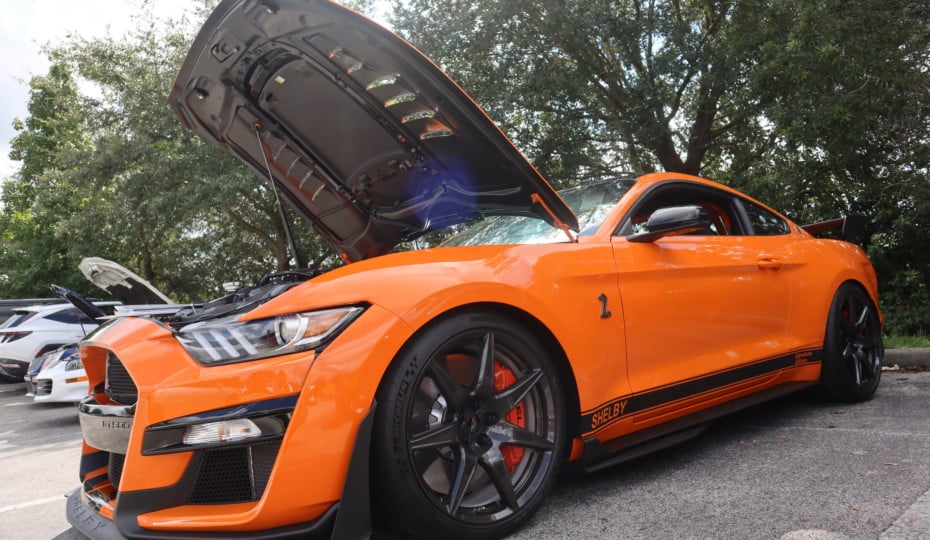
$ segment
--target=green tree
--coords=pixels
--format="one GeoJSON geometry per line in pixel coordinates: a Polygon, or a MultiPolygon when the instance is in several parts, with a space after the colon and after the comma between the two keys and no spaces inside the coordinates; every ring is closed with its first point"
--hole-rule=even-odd
{"type": "Polygon", "coordinates": [[[697,174],[705,164],[707,153],[723,136],[753,119],[757,106],[740,82],[745,80],[755,60],[743,53],[747,45],[742,30],[758,25],[757,2],[583,0],[529,2],[457,1],[414,0],[394,3],[394,25],[433,58],[481,102],[550,178],[568,183],[621,170],[653,171],[659,168],[697,174]]]}
{"type": "MultiPolygon", "coordinates": [[[[11,183],[10,195],[21,193],[19,203],[10,205],[4,195],[3,219],[15,218],[14,208],[62,209],[47,213],[50,226],[27,235],[13,230],[3,233],[24,251],[32,251],[42,242],[54,241],[67,254],[67,262],[49,270],[35,286],[46,289],[48,282],[82,283],[75,265],[82,256],[103,256],[125,264],[179,300],[201,299],[215,295],[223,281],[237,280],[250,283],[269,270],[290,268],[291,259],[269,185],[226,153],[207,144],[184,129],[171,112],[165,98],[192,39],[195,26],[183,21],[156,22],[140,17],[135,30],[123,38],[84,39],[72,37],[49,48],[47,53],[69,73],[74,73],[96,89],[95,97],[68,94],[85,131],[81,144],[67,144],[72,135],[61,130],[44,134],[49,144],[25,146],[15,156],[27,164],[45,159],[45,146],[53,148],[57,167],[43,175],[58,188],[34,190],[23,173],[11,183]]],[[[305,224],[297,223],[303,249],[319,265],[334,259],[305,224]]],[[[8,289],[0,289],[0,294],[12,293],[22,287],[26,270],[16,257],[9,257],[8,289]]],[[[39,121],[33,110],[26,124],[39,121]]],[[[53,99],[54,108],[63,106],[53,99]]]]}
{"type": "Polygon", "coordinates": [[[759,35],[758,64],[750,83],[762,104],[773,142],[766,159],[749,161],[739,183],[804,222],[850,213],[868,216],[869,252],[879,273],[882,302],[891,332],[930,332],[930,254],[922,246],[930,219],[930,95],[930,4],[905,0],[818,1],[809,2],[797,0],[773,3],[769,18],[783,22],[765,27],[759,35]]]}
{"type": "Polygon", "coordinates": [[[10,158],[23,161],[17,175],[3,183],[0,201],[0,297],[42,297],[50,294],[48,285],[52,282],[86,291],[87,284],[73,275],[77,264],[60,227],[61,218],[79,211],[79,202],[69,197],[69,187],[60,183],[60,172],[63,166],[63,155],[89,148],[87,128],[75,81],[68,67],[60,62],[53,62],[47,75],[34,77],[30,80],[29,116],[25,121],[15,120],[14,127],[18,133],[11,142],[10,158]]]}

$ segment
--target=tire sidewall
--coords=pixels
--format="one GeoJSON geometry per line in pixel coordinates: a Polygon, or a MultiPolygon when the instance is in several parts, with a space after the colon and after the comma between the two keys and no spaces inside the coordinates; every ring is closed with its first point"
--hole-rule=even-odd
{"type": "Polygon", "coordinates": [[[515,529],[536,510],[552,487],[566,454],[567,445],[564,397],[551,356],[525,327],[508,318],[493,313],[461,313],[437,321],[417,334],[392,362],[378,391],[378,407],[373,435],[372,460],[372,478],[376,504],[375,511],[381,521],[413,536],[473,540],[500,537],[515,529]],[[537,364],[549,386],[556,415],[555,445],[551,462],[536,496],[516,512],[490,525],[473,525],[456,520],[436,507],[424,491],[409,460],[407,423],[412,400],[433,354],[460,332],[489,330],[494,332],[496,341],[504,334],[506,343],[517,344],[537,359],[537,364]]]}
{"type": "MultiPolygon", "coordinates": [[[[858,385],[848,367],[842,353],[845,346],[840,325],[842,316],[841,312],[843,300],[849,296],[856,296],[867,305],[873,315],[877,313],[875,304],[867,293],[855,283],[845,283],[837,291],[832,301],[827,321],[824,340],[824,353],[821,377],[821,383],[826,392],[828,398],[839,401],[852,402],[864,401],[870,399],[877,389],[881,376],[880,369],[873,379],[864,385],[858,385]]],[[[878,355],[883,356],[883,348],[879,331],[878,340],[878,355]]]]}

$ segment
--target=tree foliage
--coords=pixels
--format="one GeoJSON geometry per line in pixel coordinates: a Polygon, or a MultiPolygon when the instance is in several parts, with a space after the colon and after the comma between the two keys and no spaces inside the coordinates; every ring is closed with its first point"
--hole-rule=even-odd
{"type": "MultiPolygon", "coordinates": [[[[33,78],[28,120],[19,124],[12,157],[24,161],[19,174],[4,184],[2,219],[20,224],[18,228],[4,228],[3,280],[0,284],[0,296],[44,296],[51,281],[69,285],[83,291],[92,289],[77,272],[77,262],[84,256],[102,256],[125,264],[180,301],[214,296],[223,281],[253,282],[266,271],[287,269],[292,263],[270,186],[226,153],[207,144],[183,128],[171,112],[165,99],[193,36],[193,26],[182,21],[155,23],[141,19],[136,29],[124,38],[83,39],[75,36],[46,49],[54,64],[48,76],[33,78]],[[76,91],[75,76],[96,91],[93,96],[76,91]],[[43,279],[25,279],[30,271],[43,279]],[[48,265],[55,256],[60,264],[48,265]]],[[[298,231],[302,250],[318,265],[332,258],[305,226],[298,231]]]]}
{"type": "Polygon", "coordinates": [[[77,263],[70,254],[59,217],[79,213],[79,201],[56,195],[67,188],[59,183],[56,176],[64,165],[62,155],[86,150],[89,144],[84,114],[79,104],[77,86],[67,67],[60,63],[53,63],[47,75],[33,78],[30,84],[29,116],[25,121],[17,120],[14,125],[19,133],[11,142],[11,158],[23,161],[17,180],[2,183],[2,212],[0,216],[0,273],[0,291],[7,289],[19,296],[45,296],[48,286],[38,285],[57,277],[62,285],[80,287],[82,283],[70,276],[77,263]],[[42,193],[57,193],[46,205],[37,202],[42,193]]]}

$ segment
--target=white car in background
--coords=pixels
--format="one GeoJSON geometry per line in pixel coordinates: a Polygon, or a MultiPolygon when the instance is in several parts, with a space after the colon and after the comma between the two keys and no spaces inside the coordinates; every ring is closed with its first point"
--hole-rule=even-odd
{"type": "Polygon", "coordinates": [[[13,316],[0,327],[0,371],[0,375],[7,373],[7,380],[23,380],[26,375],[27,391],[38,402],[55,402],[78,401],[88,394],[87,377],[74,346],[56,350],[65,345],[76,343],[97,326],[101,317],[110,317],[127,307],[136,310],[155,310],[170,302],[166,296],[141,277],[118,264],[101,258],[85,258],[78,266],[88,280],[111,294],[118,301],[92,302],[73,292],[56,286],[52,287],[56,294],[70,302],[51,306],[34,306],[15,310],[13,316]],[[11,347],[22,341],[22,346],[11,347]],[[39,344],[38,350],[31,344],[39,344]]]}
{"type": "Polygon", "coordinates": [[[25,377],[28,397],[34,397],[35,402],[77,402],[88,394],[87,376],[77,350],[76,344],[71,344],[46,354],[36,359],[25,377]]]}
{"type": "MultiPolygon", "coordinates": [[[[6,382],[17,382],[22,381],[32,361],[46,353],[80,340],[89,332],[98,326],[98,322],[89,317],[71,304],[63,303],[50,305],[32,306],[15,309],[12,314],[0,327],[0,378],[6,382]]],[[[113,301],[92,303],[99,309],[110,314],[119,302],[113,301]]]]}

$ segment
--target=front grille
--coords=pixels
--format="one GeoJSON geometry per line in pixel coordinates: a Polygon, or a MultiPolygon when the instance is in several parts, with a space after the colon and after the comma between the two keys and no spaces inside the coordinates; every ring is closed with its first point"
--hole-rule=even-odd
{"type": "Polygon", "coordinates": [[[106,381],[105,390],[110,399],[122,405],[131,405],[135,404],[138,398],[138,391],[136,386],[120,360],[113,354],[109,352],[106,362],[106,381]]]}
{"type": "Polygon", "coordinates": [[[40,379],[35,382],[35,387],[34,391],[35,395],[49,395],[52,393],[53,383],[52,379],[40,379]]]}
{"type": "Polygon", "coordinates": [[[219,448],[205,450],[189,500],[189,504],[226,504],[255,501],[262,497],[282,441],[278,440],[228,448],[219,448]]]}
{"type": "Polygon", "coordinates": [[[108,478],[116,490],[118,490],[125,459],[125,454],[109,453],[108,468],[108,478]]]}

